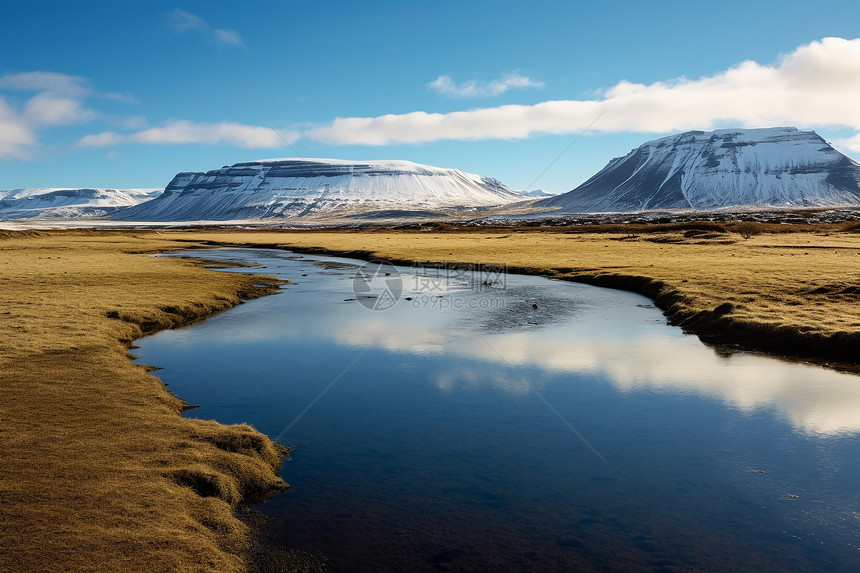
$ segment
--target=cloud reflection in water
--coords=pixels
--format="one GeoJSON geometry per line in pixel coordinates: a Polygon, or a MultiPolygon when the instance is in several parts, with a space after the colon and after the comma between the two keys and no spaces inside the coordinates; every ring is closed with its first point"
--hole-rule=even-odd
{"type": "MultiPolygon", "coordinates": [[[[344,302],[350,295],[351,274],[342,272],[334,275],[308,269],[311,275],[279,297],[277,311],[255,318],[252,328],[224,329],[224,337],[235,343],[266,340],[315,339],[345,347],[382,349],[394,353],[439,358],[439,368],[435,378],[440,390],[447,391],[459,385],[489,384],[511,394],[526,395],[534,384],[558,384],[569,374],[603,377],[621,392],[648,391],[690,394],[717,399],[746,413],[772,409],[782,414],[796,429],[811,434],[833,435],[860,431],[860,380],[856,376],[742,352],[723,357],[696,339],[666,325],[661,313],[639,295],[534,277],[508,276],[506,289],[491,289],[478,293],[460,289],[443,293],[443,299],[495,298],[498,305],[480,308],[422,307],[404,300],[385,312],[371,312],[354,302],[344,302]],[[445,366],[445,356],[469,359],[496,367],[481,369],[453,368],[445,366]],[[540,310],[532,310],[530,300],[540,301],[540,310]],[[534,369],[550,376],[528,376],[534,369]]],[[[411,291],[403,296],[429,294],[411,291]]],[[[182,344],[181,334],[173,343],[182,344]]]]}

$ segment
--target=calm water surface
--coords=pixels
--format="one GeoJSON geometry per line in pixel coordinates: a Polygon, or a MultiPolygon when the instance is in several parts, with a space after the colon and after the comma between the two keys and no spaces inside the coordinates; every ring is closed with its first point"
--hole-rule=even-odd
{"type": "Polygon", "coordinates": [[[355,272],[363,262],[266,250],[223,249],[205,252],[207,258],[258,263],[254,271],[291,279],[282,294],[252,301],[192,327],[162,333],[139,341],[141,362],[165,367],[157,374],[181,397],[200,406],[185,415],[228,423],[247,422],[295,449],[282,474],[293,488],[256,507],[271,517],[276,537],[285,547],[323,552],[343,571],[691,571],[860,571],[860,378],[800,364],[791,364],[747,353],[719,353],[670,326],[646,298],[634,294],[533,277],[479,273],[448,273],[408,268],[376,277],[369,285],[371,295],[402,285],[401,300],[386,310],[367,310],[385,299],[354,299],[355,272]]]}

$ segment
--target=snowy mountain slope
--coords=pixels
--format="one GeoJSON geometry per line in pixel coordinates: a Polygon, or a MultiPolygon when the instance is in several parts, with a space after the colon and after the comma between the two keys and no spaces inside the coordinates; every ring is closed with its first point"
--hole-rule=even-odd
{"type": "Polygon", "coordinates": [[[570,192],[536,202],[535,207],[556,207],[562,212],[619,212],[655,209],[684,209],[707,210],[740,206],[803,207],[860,205],[860,164],[837,151],[813,131],[798,131],[794,127],[759,129],[727,129],[710,132],[692,131],[647,142],[623,157],[613,159],[597,174],[570,192]]]}
{"type": "Polygon", "coordinates": [[[537,198],[554,197],[555,194],[547,192],[542,189],[536,189],[529,191],[523,191],[523,195],[530,198],[537,198]]]}
{"type": "Polygon", "coordinates": [[[108,189],[86,188],[71,189],[55,188],[33,188],[0,191],[0,219],[45,218],[75,218],[85,216],[103,216],[113,212],[122,207],[132,206],[151,199],[162,193],[162,189],[108,189]]]}
{"type": "Polygon", "coordinates": [[[485,207],[505,204],[526,199],[520,193],[513,191],[494,179],[466,173],[456,169],[447,169],[416,164],[408,161],[363,161],[359,162],[325,159],[272,159],[239,163],[204,173],[178,173],[162,195],[151,201],[115,213],[113,219],[140,221],[226,220],[286,217],[318,216],[378,211],[428,211],[460,207],[485,207]]]}

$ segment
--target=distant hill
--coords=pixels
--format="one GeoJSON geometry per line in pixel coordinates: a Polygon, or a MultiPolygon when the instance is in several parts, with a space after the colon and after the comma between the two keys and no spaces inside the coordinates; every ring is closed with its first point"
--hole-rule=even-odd
{"type": "Polygon", "coordinates": [[[99,217],[111,214],[121,208],[135,205],[153,198],[162,193],[163,189],[116,189],[94,188],[31,188],[29,189],[0,190],[0,219],[53,218],[99,217]]]}
{"type": "Polygon", "coordinates": [[[761,129],[726,129],[710,132],[692,131],[647,142],[622,157],[611,160],[601,171],[570,192],[538,201],[535,207],[555,207],[558,213],[625,212],[658,209],[683,209],[706,210],[736,207],[819,207],[860,205],[860,164],[836,150],[813,131],[800,131],[792,127],[761,129]]]}
{"type": "Polygon", "coordinates": [[[535,189],[535,190],[523,192],[523,195],[530,198],[539,198],[552,197],[556,195],[545,191],[541,189],[535,189]]]}
{"type": "Polygon", "coordinates": [[[348,161],[328,159],[271,159],[239,163],[204,173],[178,173],[166,188],[163,194],[150,201],[115,213],[112,218],[131,221],[171,221],[228,220],[359,215],[363,213],[432,212],[448,209],[498,206],[527,199],[524,195],[508,188],[497,180],[452,169],[433,167],[405,161],[348,161]]]}

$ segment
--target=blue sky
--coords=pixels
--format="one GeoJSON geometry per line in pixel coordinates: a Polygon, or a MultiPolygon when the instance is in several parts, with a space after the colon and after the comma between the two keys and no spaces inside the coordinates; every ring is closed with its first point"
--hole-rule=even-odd
{"type": "Polygon", "coordinates": [[[203,171],[249,159],[296,156],[353,159],[404,159],[492,176],[515,188],[540,187],[556,193],[571,189],[616,157],[646,140],[684,130],[736,126],[794,125],[813,129],[857,159],[860,152],[860,25],[860,2],[784,2],[477,2],[444,0],[430,3],[386,2],[182,2],[5,2],[0,28],[0,189],[23,187],[164,187],[178,171],[203,171]],[[536,178],[575,140],[574,144],[535,182],[536,178]]]}

